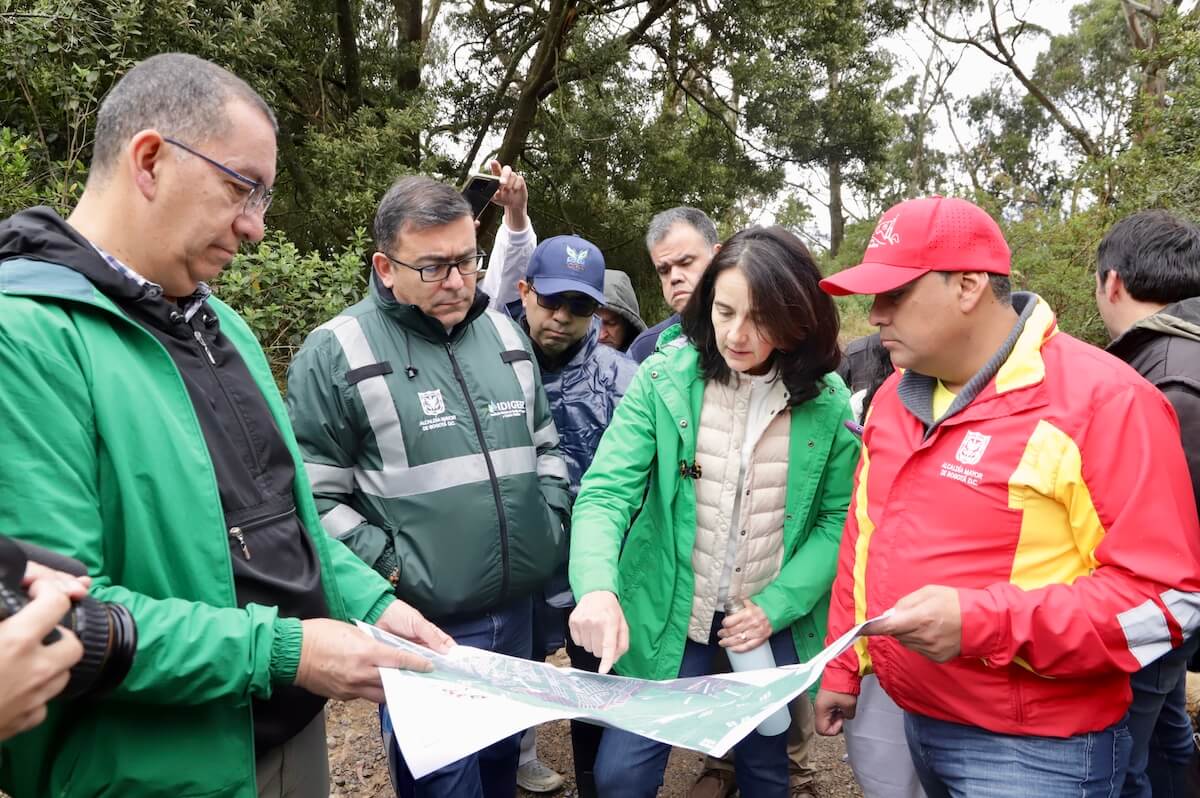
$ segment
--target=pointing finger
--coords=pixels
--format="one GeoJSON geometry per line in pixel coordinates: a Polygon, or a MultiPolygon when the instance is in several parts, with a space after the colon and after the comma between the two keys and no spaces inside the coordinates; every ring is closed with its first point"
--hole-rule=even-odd
{"type": "Polygon", "coordinates": [[[607,674],[610,670],[615,658],[615,652],[618,641],[618,630],[615,624],[607,623],[603,632],[603,640],[601,650],[601,660],[598,673],[603,674],[607,674]]]}

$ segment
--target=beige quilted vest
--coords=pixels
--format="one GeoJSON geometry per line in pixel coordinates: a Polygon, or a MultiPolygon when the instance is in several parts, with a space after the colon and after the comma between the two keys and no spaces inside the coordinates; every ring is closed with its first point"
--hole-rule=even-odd
{"type": "Polygon", "coordinates": [[[786,390],[780,380],[773,381],[766,402],[766,411],[773,416],[753,448],[737,519],[731,518],[738,481],[750,394],[750,380],[740,380],[736,387],[714,381],[707,383],[703,396],[695,457],[701,473],[695,484],[697,529],[692,555],[694,595],[687,637],[697,642],[707,643],[717,600],[731,534],[737,536],[736,555],[728,596],[750,598],[776,578],[782,564],[790,421],[786,390]]]}

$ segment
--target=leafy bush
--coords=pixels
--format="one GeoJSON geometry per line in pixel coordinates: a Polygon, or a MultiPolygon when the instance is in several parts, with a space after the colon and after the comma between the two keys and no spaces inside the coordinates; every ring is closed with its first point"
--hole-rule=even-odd
{"type": "Polygon", "coordinates": [[[347,246],[327,257],[315,252],[303,253],[280,232],[274,232],[254,249],[240,253],[213,285],[214,292],[242,315],[262,344],[278,382],[282,385],[288,364],[311,331],[363,297],[367,288],[368,266],[365,260],[368,245],[365,230],[358,228],[347,246]]]}

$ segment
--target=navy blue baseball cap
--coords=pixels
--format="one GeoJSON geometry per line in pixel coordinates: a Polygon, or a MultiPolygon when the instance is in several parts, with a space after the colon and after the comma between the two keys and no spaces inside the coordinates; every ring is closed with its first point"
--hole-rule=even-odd
{"type": "Polygon", "coordinates": [[[570,292],[582,293],[597,301],[602,307],[606,304],[604,290],[605,263],[601,251],[592,243],[578,236],[556,236],[541,242],[534,251],[526,271],[526,279],[533,282],[538,293],[549,295],[570,292]]]}

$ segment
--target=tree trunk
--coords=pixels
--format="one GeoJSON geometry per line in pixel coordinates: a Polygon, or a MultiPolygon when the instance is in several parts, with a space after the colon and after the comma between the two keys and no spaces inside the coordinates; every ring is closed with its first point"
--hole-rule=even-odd
{"type": "MultiPolygon", "coordinates": [[[[533,129],[540,104],[562,85],[586,77],[579,65],[571,63],[561,64],[560,57],[570,32],[579,14],[579,0],[551,0],[546,19],[527,73],[496,157],[502,164],[513,165],[524,151],[530,134],[533,129]]],[[[626,52],[642,39],[653,24],[677,4],[680,0],[651,0],[644,15],[634,27],[605,44],[597,46],[597,52],[619,44],[626,52]]],[[[501,211],[494,205],[489,205],[480,219],[480,236],[487,236],[497,223],[501,211]]]]}
{"type": "MultiPolygon", "coordinates": [[[[394,7],[398,29],[398,39],[396,73],[396,89],[403,96],[417,91],[421,85],[421,66],[423,47],[422,0],[394,0],[394,7]]],[[[401,164],[411,169],[417,169],[421,160],[421,151],[419,134],[415,131],[405,136],[405,145],[398,158],[401,164]]]]}
{"type": "Polygon", "coordinates": [[[394,0],[394,4],[399,34],[398,39],[397,88],[402,91],[413,91],[420,87],[421,46],[423,30],[422,23],[422,0],[394,0]]]}
{"type": "MultiPolygon", "coordinates": [[[[550,7],[542,34],[496,157],[503,164],[512,165],[523,151],[533,128],[540,102],[539,95],[543,88],[552,78],[567,33],[576,16],[577,0],[551,0],[550,7]]],[[[499,208],[490,204],[481,217],[480,231],[485,234],[492,229],[499,217],[499,208]]]]}
{"type": "Polygon", "coordinates": [[[845,228],[845,217],[843,212],[842,193],[842,165],[840,156],[834,156],[830,158],[829,165],[830,199],[829,203],[830,223],[830,257],[836,257],[844,240],[845,228]]]}
{"type": "Polygon", "coordinates": [[[336,19],[346,87],[347,97],[351,112],[362,106],[363,102],[359,53],[354,24],[354,18],[351,0],[336,0],[336,19]]]}
{"type": "MultiPolygon", "coordinates": [[[[1166,65],[1158,56],[1158,23],[1166,10],[1164,0],[1148,0],[1144,3],[1132,3],[1122,0],[1121,5],[1129,35],[1131,48],[1144,54],[1141,70],[1141,83],[1142,103],[1148,103],[1145,107],[1166,108],[1166,65]]],[[[1153,130],[1151,119],[1143,113],[1137,127],[1133,132],[1133,141],[1142,142],[1153,130]]]]}

